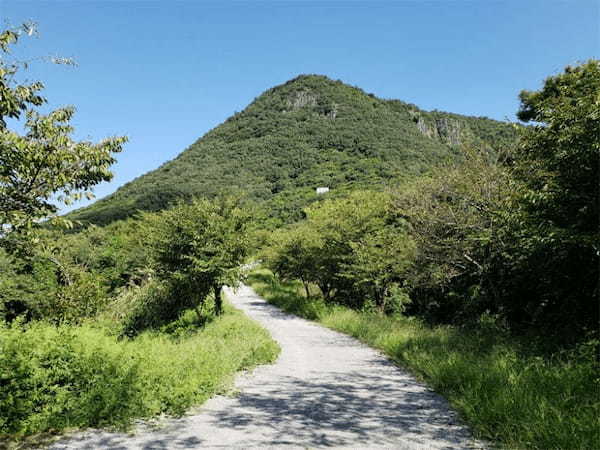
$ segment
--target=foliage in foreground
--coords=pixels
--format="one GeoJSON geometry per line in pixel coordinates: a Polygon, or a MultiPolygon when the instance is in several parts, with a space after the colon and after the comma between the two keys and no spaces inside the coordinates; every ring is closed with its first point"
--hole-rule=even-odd
{"type": "MultiPolygon", "coordinates": [[[[33,24],[26,24],[17,28],[0,30],[0,230],[4,232],[16,230],[23,234],[40,220],[58,212],[55,199],[68,203],[85,195],[92,199],[91,189],[100,182],[109,181],[112,177],[109,167],[115,162],[115,153],[120,152],[127,139],[123,137],[108,138],[96,144],[85,141],[77,141],[72,138],[73,128],[70,124],[74,111],[73,107],[60,108],[47,114],[39,113],[46,100],[40,93],[44,87],[41,82],[19,81],[20,69],[27,68],[27,64],[7,59],[12,45],[16,44],[23,33],[31,34],[35,32],[33,24]],[[25,132],[8,128],[7,119],[21,120],[24,115],[27,119],[21,122],[25,132]]],[[[23,237],[13,233],[11,237],[23,237]]],[[[13,238],[13,246],[19,246],[13,238]]],[[[4,240],[0,244],[8,243],[4,240]]]]}
{"type": "Polygon", "coordinates": [[[0,437],[13,438],[49,431],[54,432],[70,428],[101,427],[109,426],[123,428],[129,426],[134,418],[153,416],[162,413],[180,415],[191,405],[200,403],[226,387],[236,371],[275,360],[279,350],[266,331],[240,313],[228,308],[227,313],[199,329],[192,310],[163,331],[143,333],[134,340],[119,340],[104,329],[88,325],[72,326],[55,326],[41,322],[34,322],[24,326],[18,323],[0,328],[0,437]]]}
{"type": "Polygon", "coordinates": [[[472,428],[478,437],[491,440],[509,448],[556,449],[588,449],[597,447],[600,425],[600,400],[597,394],[600,390],[599,367],[594,355],[594,343],[581,346],[575,351],[544,358],[524,350],[518,342],[511,339],[498,328],[491,319],[484,320],[476,327],[465,329],[450,326],[430,327],[417,320],[397,315],[389,316],[366,311],[362,312],[338,305],[332,306],[316,295],[308,299],[302,295],[304,289],[300,282],[280,282],[268,270],[257,270],[249,278],[252,286],[264,298],[287,311],[321,323],[326,326],[353,336],[374,347],[382,350],[392,359],[424,379],[431,387],[444,396],[472,428]]]}

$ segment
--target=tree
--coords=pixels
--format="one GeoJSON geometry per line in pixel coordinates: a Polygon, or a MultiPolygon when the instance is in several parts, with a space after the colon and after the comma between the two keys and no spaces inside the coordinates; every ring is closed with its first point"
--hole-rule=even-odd
{"type": "Polygon", "coordinates": [[[73,127],[69,124],[74,112],[74,107],[61,108],[46,114],[41,114],[35,109],[47,102],[39,93],[44,87],[41,82],[26,84],[16,81],[19,70],[26,67],[25,63],[12,62],[7,60],[12,45],[16,44],[23,33],[33,34],[34,28],[29,24],[19,28],[5,30],[0,33],[0,224],[5,234],[15,231],[25,233],[38,222],[56,213],[58,209],[53,200],[69,203],[84,196],[92,197],[91,188],[102,181],[109,181],[112,177],[109,167],[115,162],[114,154],[121,151],[126,137],[115,137],[106,139],[96,144],[85,141],[77,141],[72,138],[73,127]],[[7,118],[19,120],[24,117],[25,134],[8,129],[7,118]]]}
{"type": "Polygon", "coordinates": [[[395,226],[387,225],[372,233],[365,234],[358,242],[352,242],[353,258],[345,267],[344,272],[356,285],[365,289],[374,301],[380,312],[385,313],[389,308],[388,302],[395,288],[400,288],[407,277],[408,272],[414,260],[415,248],[414,242],[409,236],[404,226],[395,226]]]}
{"type": "Polygon", "coordinates": [[[322,243],[319,250],[316,266],[318,275],[317,282],[326,300],[333,298],[352,306],[362,305],[367,295],[374,295],[373,286],[364,282],[364,277],[354,271],[357,256],[356,251],[360,251],[361,257],[367,258],[367,250],[365,246],[369,236],[374,236],[386,227],[395,225],[395,219],[389,195],[381,192],[356,191],[343,198],[327,200],[307,208],[308,223],[320,237],[322,243]]]}
{"type": "Polygon", "coordinates": [[[514,175],[523,185],[517,192],[508,221],[505,240],[512,243],[509,278],[513,283],[509,290],[513,301],[506,307],[512,321],[519,321],[525,327],[543,327],[558,340],[565,342],[581,339],[586,333],[597,334],[600,305],[599,279],[600,255],[600,60],[591,60],[576,67],[566,67],[564,72],[546,79],[542,88],[534,92],[524,91],[520,93],[521,105],[518,115],[520,119],[533,124],[524,128],[519,146],[514,156],[514,175]]]}
{"type": "Polygon", "coordinates": [[[280,277],[286,279],[299,279],[303,284],[308,298],[310,283],[314,283],[319,287],[325,301],[333,300],[355,307],[362,306],[366,300],[373,300],[381,312],[389,310],[387,303],[394,293],[396,298],[406,300],[406,295],[399,290],[414,259],[414,244],[407,232],[406,222],[395,215],[390,196],[383,193],[356,191],[344,198],[330,199],[307,208],[307,220],[292,227],[280,230],[274,234],[272,246],[266,252],[267,265],[280,277]]]}
{"type": "Polygon", "coordinates": [[[440,167],[429,174],[404,185],[395,192],[394,201],[397,213],[406,219],[410,225],[410,234],[416,244],[416,254],[410,277],[412,305],[411,312],[426,316],[430,319],[456,321],[459,317],[471,319],[486,310],[490,303],[499,302],[498,278],[491,267],[496,250],[500,251],[504,240],[496,239],[499,228],[504,224],[503,211],[507,206],[511,188],[511,179],[507,168],[479,152],[464,150],[461,163],[440,167]]]}
{"type": "Polygon", "coordinates": [[[456,322],[475,319],[486,312],[496,315],[515,332],[543,335],[544,344],[570,345],[597,332],[599,304],[598,278],[600,239],[598,222],[600,134],[600,66],[598,61],[591,61],[547,79],[540,91],[521,93],[520,118],[533,124],[521,128],[522,137],[515,149],[510,150],[495,162],[478,152],[466,155],[461,164],[436,170],[427,178],[422,177],[398,192],[395,201],[399,211],[411,225],[411,233],[417,244],[417,255],[411,280],[411,311],[438,320],[456,322]]]}
{"type": "Polygon", "coordinates": [[[534,92],[522,91],[520,95],[521,105],[518,114],[519,119],[526,122],[533,122],[533,126],[523,128],[518,161],[518,174],[527,184],[529,188],[526,198],[531,207],[532,212],[542,220],[550,221],[556,227],[578,233],[593,233],[598,231],[600,199],[600,60],[592,60],[575,67],[567,67],[564,73],[547,78],[542,89],[534,92]]]}
{"type": "Polygon", "coordinates": [[[239,206],[239,201],[231,197],[211,201],[200,199],[195,200],[190,204],[181,204],[156,216],[150,231],[153,235],[151,239],[156,270],[158,275],[173,286],[177,296],[188,296],[190,306],[198,307],[210,292],[214,294],[216,315],[222,314],[222,300],[221,293],[223,285],[237,285],[241,276],[241,265],[249,251],[249,238],[247,230],[251,217],[247,211],[239,206]]]}
{"type": "Polygon", "coordinates": [[[288,229],[281,229],[274,233],[271,246],[265,252],[266,263],[280,278],[290,280],[299,279],[303,284],[307,298],[310,297],[309,284],[319,280],[318,265],[320,250],[323,243],[319,236],[310,224],[304,223],[288,229]]]}

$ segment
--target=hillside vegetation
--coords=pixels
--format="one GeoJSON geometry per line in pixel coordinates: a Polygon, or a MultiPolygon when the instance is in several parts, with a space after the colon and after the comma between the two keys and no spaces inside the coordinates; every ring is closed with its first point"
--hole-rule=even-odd
{"type": "MultiPolygon", "coordinates": [[[[113,195],[71,215],[85,225],[65,234],[69,218],[52,219],[54,194],[72,200],[86,194],[98,182],[112,178],[108,168],[126,140],[118,137],[95,144],[72,139],[71,108],[40,114],[42,83],[18,84],[18,65],[8,65],[0,58],[0,422],[0,443],[38,433],[90,426],[126,426],[136,418],[165,412],[175,414],[217,392],[236,370],[275,359],[278,347],[262,330],[222,304],[222,286],[239,284],[248,259],[260,259],[270,271],[252,279],[267,297],[288,310],[347,332],[385,351],[446,394],[480,436],[511,448],[595,448],[598,441],[598,394],[600,206],[600,61],[593,60],[549,77],[539,91],[520,93],[519,118],[530,125],[523,127],[438,112],[425,112],[403,102],[382,100],[321,76],[303,76],[266,92],[249,107],[209,133],[173,161],[127,185],[113,195]],[[7,128],[5,118],[23,119],[26,132],[7,128]],[[315,186],[333,188],[316,202],[315,186]]],[[[4,56],[21,35],[17,29],[0,33],[0,53],[4,56]]]]}
{"type": "Polygon", "coordinates": [[[125,185],[112,195],[70,215],[70,218],[98,224],[103,224],[130,216],[138,210],[155,211],[166,207],[177,199],[198,196],[212,197],[227,190],[241,190],[251,199],[267,202],[267,215],[275,218],[274,225],[303,217],[302,208],[315,198],[314,191],[317,186],[328,186],[337,192],[360,188],[380,189],[425,171],[440,162],[456,159],[461,146],[477,148],[490,153],[514,144],[517,133],[513,125],[484,118],[469,117],[436,111],[426,112],[413,105],[396,100],[382,100],[355,87],[317,75],[302,75],[262,94],[246,108],[206,134],[173,160],[125,185]]]}

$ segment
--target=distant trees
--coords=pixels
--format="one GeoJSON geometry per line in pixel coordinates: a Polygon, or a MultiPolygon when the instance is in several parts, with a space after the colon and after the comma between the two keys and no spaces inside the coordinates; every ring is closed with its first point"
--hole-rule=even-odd
{"type": "Polygon", "coordinates": [[[11,46],[17,42],[22,33],[33,33],[33,26],[25,25],[19,28],[3,30],[0,34],[0,89],[0,225],[4,232],[29,229],[35,222],[57,212],[55,201],[69,202],[83,195],[91,195],[90,188],[99,183],[113,178],[109,168],[115,161],[114,154],[120,152],[125,141],[124,137],[110,138],[96,144],[90,142],[73,140],[71,136],[73,129],[69,124],[74,111],[72,107],[62,108],[44,115],[35,110],[47,101],[39,94],[44,85],[40,82],[26,84],[15,81],[22,64],[8,62],[5,57],[9,52],[11,46]],[[20,119],[24,114],[26,118],[24,125],[26,132],[22,135],[7,128],[7,118],[20,119]]]}
{"type": "Polygon", "coordinates": [[[323,245],[322,239],[309,224],[302,224],[286,229],[277,230],[272,237],[270,246],[265,252],[265,256],[270,266],[283,280],[300,280],[304,286],[306,297],[310,298],[310,284],[316,282],[319,278],[319,264],[318,257],[323,245]]]}
{"type": "Polygon", "coordinates": [[[385,311],[392,296],[399,298],[397,288],[401,288],[414,251],[414,246],[406,231],[406,222],[393,215],[389,196],[382,193],[357,191],[344,198],[327,200],[308,208],[306,222],[280,231],[274,235],[272,247],[266,252],[267,265],[283,278],[294,278],[302,280],[308,297],[310,284],[317,285],[326,301],[342,302],[351,306],[362,306],[366,300],[373,300],[379,311],[385,311]]]}
{"type": "Polygon", "coordinates": [[[514,144],[517,133],[512,125],[491,120],[438,112],[427,112],[400,101],[389,101],[371,97],[359,89],[319,76],[301,76],[294,80],[265,92],[240,113],[233,116],[194,143],[176,159],[122,187],[116,195],[108,197],[70,215],[74,219],[103,225],[130,216],[137,210],[156,211],[169,207],[179,199],[189,199],[195,196],[213,198],[225,186],[234,186],[246,191],[249,197],[264,205],[269,212],[269,225],[274,228],[303,219],[302,210],[315,200],[314,187],[330,186],[335,193],[357,190],[378,190],[419,174],[446,160],[457,157],[457,148],[449,145],[459,135],[461,143],[491,150],[514,144]],[[420,129],[410,115],[416,112],[432,131],[439,121],[452,133],[453,139],[420,129]],[[315,103],[296,104],[297,95],[315,98],[315,103]]]}

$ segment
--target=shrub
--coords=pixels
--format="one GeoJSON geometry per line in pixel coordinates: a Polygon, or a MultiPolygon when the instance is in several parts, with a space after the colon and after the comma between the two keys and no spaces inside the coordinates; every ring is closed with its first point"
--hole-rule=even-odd
{"type": "Polygon", "coordinates": [[[119,318],[121,321],[121,335],[132,337],[147,329],[156,328],[177,319],[185,310],[196,306],[195,298],[186,295],[186,292],[181,293],[177,291],[177,287],[172,284],[159,282],[153,279],[141,288],[133,290],[132,295],[124,295],[129,301],[125,306],[124,314],[119,318]]]}
{"type": "Polygon", "coordinates": [[[8,255],[0,250],[0,315],[4,320],[11,321],[20,316],[28,320],[35,319],[46,319],[57,323],[67,321],[76,322],[84,318],[92,317],[108,303],[108,289],[105,278],[101,274],[88,270],[61,257],[37,251],[30,257],[23,259],[8,255]]]}
{"type": "Polygon", "coordinates": [[[147,332],[132,340],[120,340],[101,329],[89,325],[73,326],[66,325],[54,326],[39,321],[24,325],[18,322],[0,327],[0,436],[18,437],[35,433],[73,428],[110,426],[127,427],[135,417],[147,417],[161,413],[182,414],[190,405],[199,403],[226,387],[235,371],[271,361],[277,356],[278,348],[267,332],[238,312],[230,312],[208,324],[200,331],[192,318],[196,315],[190,311],[171,327],[172,335],[161,332],[147,332]]]}

